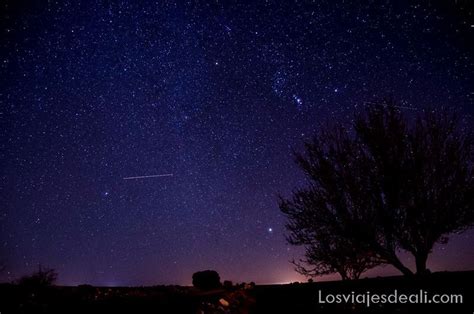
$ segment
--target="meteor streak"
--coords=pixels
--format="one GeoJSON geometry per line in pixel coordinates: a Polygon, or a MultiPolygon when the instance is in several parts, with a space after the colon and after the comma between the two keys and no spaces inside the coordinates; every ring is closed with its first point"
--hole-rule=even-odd
{"type": "Polygon", "coordinates": [[[148,178],[165,177],[169,177],[174,175],[170,173],[171,174],[164,174],[150,175],[140,176],[126,177],[122,178],[125,180],[142,179],[148,178]]]}

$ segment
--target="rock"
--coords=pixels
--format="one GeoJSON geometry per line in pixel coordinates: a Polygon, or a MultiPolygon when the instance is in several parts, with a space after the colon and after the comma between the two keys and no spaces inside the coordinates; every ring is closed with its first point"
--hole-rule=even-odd
{"type": "Polygon", "coordinates": [[[230,305],[228,301],[223,298],[219,299],[219,302],[222,306],[227,307],[230,305]]]}

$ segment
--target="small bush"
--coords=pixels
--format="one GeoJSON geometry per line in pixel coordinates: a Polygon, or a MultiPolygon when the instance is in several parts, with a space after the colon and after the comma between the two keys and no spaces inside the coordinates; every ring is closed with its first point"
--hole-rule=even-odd
{"type": "Polygon", "coordinates": [[[30,288],[43,288],[52,286],[56,280],[58,275],[54,269],[44,269],[40,267],[38,271],[30,275],[22,277],[18,282],[19,285],[30,288]]]}
{"type": "Polygon", "coordinates": [[[204,290],[210,290],[215,289],[221,287],[220,278],[219,274],[216,271],[212,270],[204,270],[206,271],[202,271],[194,273],[192,277],[193,279],[192,283],[194,287],[204,290]]]}

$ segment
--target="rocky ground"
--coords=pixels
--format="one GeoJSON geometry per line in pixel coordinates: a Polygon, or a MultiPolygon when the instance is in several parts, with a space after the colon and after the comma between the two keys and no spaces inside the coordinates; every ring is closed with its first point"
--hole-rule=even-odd
{"type": "Polygon", "coordinates": [[[140,287],[122,287],[110,288],[85,285],[74,287],[62,287],[54,286],[40,289],[9,284],[0,284],[0,313],[7,313],[194,313],[334,313],[433,313],[437,312],[466,313],[472,314],[474,309],[474,271],[437,273],[418,278],[395,277],[364,279],[349,282],[337,281],[331,282],[297,283],[285,285],[254,285],[250,284],[228,285],[212,290],[202,290],[192,287],[170,286],[140,287]],[[359,304],[322,304],[318,302],[318,293],[328,294],[357,293],[390,293],[397,289],[399,293],[411,293],[419,291],[421,288],[431,294],[438,293],[447,294],[454,293],[463,295],[463,304],[374,304],[369,307],[359,304]]]}

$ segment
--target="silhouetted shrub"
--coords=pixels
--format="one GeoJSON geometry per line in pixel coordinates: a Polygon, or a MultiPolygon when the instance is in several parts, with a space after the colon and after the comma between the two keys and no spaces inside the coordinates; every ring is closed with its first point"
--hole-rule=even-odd
{"type": "Polygon", "coordinates": [[[48,287],[53,285],[57,278],[57,272],[53,269],[44,269],[40,266],[38,271],[30,275],[22,277],[18,282],[19,285],[29,288],[43,288],[48,287]]]}
{"type": "Polygon", "coordinates": [[[219,274],[215,271],[211,270],[204,270],[206,271],[202,271],[194,273],[192,277],[193,279],[193,286],[200,289],[205,290],[209,290],[218,288],[221,286],[219,274]]]}

